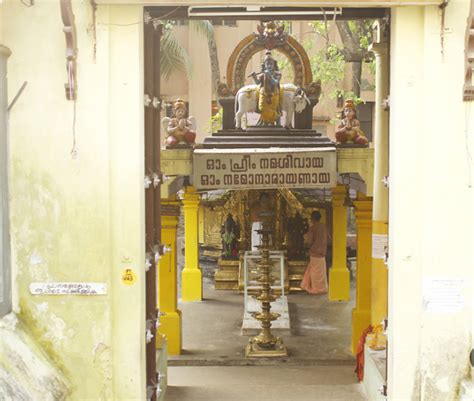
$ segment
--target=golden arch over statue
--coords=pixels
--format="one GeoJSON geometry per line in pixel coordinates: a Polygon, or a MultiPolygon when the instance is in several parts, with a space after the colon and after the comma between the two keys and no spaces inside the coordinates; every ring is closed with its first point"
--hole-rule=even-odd
{"type": "Polygon", "coordinates": [[[286,33],[283,26],[271,21],[257,25],[257,32],[251,34],[242,39],[235,48],[229,58],[226,71],[226,83],[218,82],[217,89],[220,104],[224,107],[224,116],[223,129],[230,129],[234,127],[235,111],[230,109],[232,100],[239,90],[245,86],[246,74],[246,69],[252,57],[260,52],[276,51],[285,55],[291,63],[294,73],[294,84],[297,88],[301,88],[310,101],[310,107],[298,116],[298,122],[295,118],[295,127],[310,129],[312,124],[312,108],[317,104],[321,90],[320,82],[314,82],[309,58],[302,45],[294,38],[286,33]]]}
{"type": "MultiPolygon", "coordinates": [[[[229,59],[226,72],[227,74],[227,86],[231,88],[232,92],[236,92],[239,88],[245,85],[245,74],[246,68],[252,57],[256,54],[267,49],[263,44],[256,43],[255,34],[251,34],[241,41],[234,50],[229,59]]],[[[307,87],[312,81],[312,73],[309,58],[301,45],[292,37],[288,36],[285,44],[274,49],[288,57],[293,67],[295,74],[294,84],[301,87],[307,87]]]]}

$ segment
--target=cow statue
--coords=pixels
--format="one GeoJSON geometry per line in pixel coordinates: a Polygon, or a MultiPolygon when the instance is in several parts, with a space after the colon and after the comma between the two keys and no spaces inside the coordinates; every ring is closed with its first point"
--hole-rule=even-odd
{"type": "MultiPolygon", "coordinates": [[[[290,129],[293,120],[294,112],[301,113],[310,103],[310,101],[303,90],[292,84],[283,84],[281,87],[283,91],[282,106],[282,111],[286,111],[285,128],[290,129]]],[[[242,118],[246,113],[253,112],[257,112],[257,94],[259,89],[258,85],[247,85],[238,90],[235,99],[235,112],[236,129],[242,129],[242,118]]]]}

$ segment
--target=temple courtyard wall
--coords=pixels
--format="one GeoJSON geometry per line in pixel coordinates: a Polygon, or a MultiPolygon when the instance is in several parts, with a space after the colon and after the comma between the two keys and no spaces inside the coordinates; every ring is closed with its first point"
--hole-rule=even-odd
{"type": "Polygon", "coordinates": [[[462,95],[465,26],[462,22],[470,4],[465,1],[453,1],[445,12],[444,43],[441,47],[439,11],[437,7],[401,7],[392,10],[391,48],[390,115],[389,283],[389,349],[388,364],[389,400],[412,400],[421,396],[427,400],[455,400],[459,395],[461,379],[469,377],[468,355],[472,346],[473,220],[472,160],[470,155],[473,138],[474,117],[472,111],[472,102],[463,102],[462,95]],[[438,300],[435,288],[437,284],[459,286],[453,297],[458,296],[459,305],[449,307],[438,300]],[[456,206],[448,206],[445,199],[452,199],[456,206]]]}
{"type": "MultiPolygon", "coordinates": [[[[10,163],[9,168],[12,258],[13,322],[18,322],[18,330],[9,325],[4,329],[27,335],[36,346],[19,348],[21,363],[12,359],[13,355],[2,353],[0,368],[14,378],[12,392],[31,391],[30,400],[62,399],[65,393],[68,400],[145,399],[144,227],[143,154],[143,73],[142,6],[100,6],[96,14],[96,33],[92,31],[94,13],[89,3],[73,2],[77,34],[78,57],[77,70],[77,103],[66,100],[64,87],[68,80],[65,55],[66,47],[59,2],[44,0],[29,8],[18,1],[1,2],[0,42],[12,51],[8,61],[8,92],[10,102],[25,80],[26,88],[9,114],[10,163]],[[107,285],[103,295],[32,295],[29,285],[35,282],[94,282],[107,285]],[[29,361],[44,358],[57,370],[68,389],[46,398],[27,384],[27,376],[44,374],[50,370],[32,371],[29,361]],[[122,274],[125,268],[133,269],[137,280],[132,286],[122,283],[122,274]],[[78,154],[72,155],[74,138],[78,154]]],[[[10,338],[1,334],[4,347],[10,338]]],[[[12,393],[7,393],[4,399],[14,399],[12,393]]]]}

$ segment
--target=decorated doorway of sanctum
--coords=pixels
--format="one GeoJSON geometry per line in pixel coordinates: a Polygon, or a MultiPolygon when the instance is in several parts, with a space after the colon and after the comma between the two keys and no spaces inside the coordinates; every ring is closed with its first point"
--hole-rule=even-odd
{"type": "MultiPolygon", "coordinates": [[[[222,107],[222,129],[205,138],[197,138],[198,145],[194,148],[188,137],[165,143],[162,153],[162,170],[167,175],[162,194],[163,207],[161,217],[163,237],[170,236],[170,243],[163,239],[164,245],[172,249],[170,254],[161,257],[158,275],[158,298],[162,312],[160,332],[175,338],[179,348],[169,360],[170,365],[203,364],[264,364],[268,356],[254,358],[244,353],[248,338],[243,336],[243,311],[255,299],[251,296],[256,291],[243,276],[255,274],[255,265],[252,256],[252,210],[264,193],[268,196],[272,211],[269,247],[276,261],[280,251],[283,269],[282,279],[276,281],[274,293],[288,296],[287,314],[292,326],[282,336],[290,356],[281,355],[275,361],[298,364],[308,364],[325,362],[353,364],[355,347],[353,318],[356,295],[355,283],[348,268],[346,231],[348,222],[357,219],[364,236],[363,244],[365,261],[370,260],[371,231],[367,231],[371,219],[373,150],[364,143],[356,143],[338,147],[325,115],[315,120],[312,110],[319,102],[320,84],[312,80],[313,72],[304,48],[290,41],[291,46],[280,54],[288,57],[291,73],[297,90],[302,89],[309,107],[292,121],[295,128],[281,128],[282,121],[260,121],[260,127],[236,130],[234,125],[236,98],[249,73],[248,64],[264,64],[269,51],[269,28],[281,33],[278,23],[273,27],[255,21],[255,34],[245,36],[230,55],[226,75],[217,82],[214,97],[222,107]],[[308,254],[301,245],[310,213],[318,209],[332,239],[329,249],[334,250],[329,277],[329,296],[296,293],[308,260],[308,254]],[[184,269],[181,276],[181,302],[178,307],[177,292],[167,284],[176,285],[179,273],[175,267],[182,253],[177,232],[184,225],[184,269]],[[235,226],[239,226],[240,236],[234,240],[230,237],[235,226]],[[330,136],[323,135],[312,127],[323,128],[330,136]],[[357,214],[347,212],[355,205],[357,214]]],[[[173,126],[173,119],[183,118],[188,132],[195,131],[196,124],[186,113],[193,109],[192,94],[182,100],[182,93],[161,92],[160,100],[170,114],[162,126],[171,135],[179,125],[173,126]],[[184,110],[182,118],[177,115],[179,109],[184,110]]],[[[160,21],[164,16],[181,21],[189,21],[185,8],[147,8],[151,20],[160,21]]],[[[364,18],[385,17],[385,9],[353,11],[364,18]]],[[[244,99],[256,94],[252,89],[242,94],[244,99]]],[[[357,330],[371,321],[365,315],[357,330]]],[[[268,279],[254,277],[255,281],[262,283],[268,279]]],[[[351,10],[342,10],[348,19],[351,10]]],[[[179,22],[174,26],[185,27],[185,22],[179,22]]],[[[260,294],[260,298],[268,298],[268,294],[260,294]]],[[[319,21],[328,17],[319,15],[319,21]]]]}

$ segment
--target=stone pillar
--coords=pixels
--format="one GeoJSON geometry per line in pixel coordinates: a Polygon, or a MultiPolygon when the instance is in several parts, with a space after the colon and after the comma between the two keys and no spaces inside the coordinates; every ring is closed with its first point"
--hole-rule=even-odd
{"type": "Polygon", "coordinates": [[[185,225],[185,263],[182,275],[182,298],[183,302],[202,301],[202,273],[199,267],[198,242],[198,218],[199,196],[193,186],[187,186],[182,201],[183,205],[185,225]]]}
{"type": "Polygon", "coordinates": [[[347,208],[343,205],[346,194],[346,187],[342,185],[332,188],[333,227],[332,240],[333,261],[329,273],[329,300],[336,301],[346,301],[350,299],[350,274],[346,264],[346,245],[347,223],[347,208]]]}
{"type": "MultiPolygon", "coordinates": [[[[162,215],[161,220],[161,242],[171,250],[165,253],[160,260],[158,272],[158,287],[157,291],[158,297],[158,307],[163,314],[160,318],[160,322],[159,333],[165,335],[167,339],[168,349],[168,354],[173,355],[180,355],[182,346],[182,333],[181,312],[177,306],[177,228],[179,219],[177,215],[162,215]]],[[[168,205],[179,209],[179,203],[175,200],[162,200],[162,213],[168,205]]]]}
{"type": "MultiPolygon", "coordinates": [[[[389,119],[388,110],[384,103],[388,96],[388,47],[385,27],[376,24],[374,42],[371,48],[376,58],[376,90],[375,113],[374,152],[374,179],[373,202],[373,234],[387,237],[388,233],[388,188],[384,185],[383,178],[388,175],[389,149],[388,145],[389,137],[389,119]]],[[[388,272],[383,257],[372,258],[372,315],[371,320],[374,325],[378,324],[387,317],[388,291],[388,272]]]]}
{"type": "Polygon", "coordinates": [[[352,353],[356,354],[357,346],[361,333],[371,324],[371,301],[372,291],[371,280],[372,258],[372,198],[354,200],[357,231],[357,271],[356,306],[352,311],[352,353]]]}

